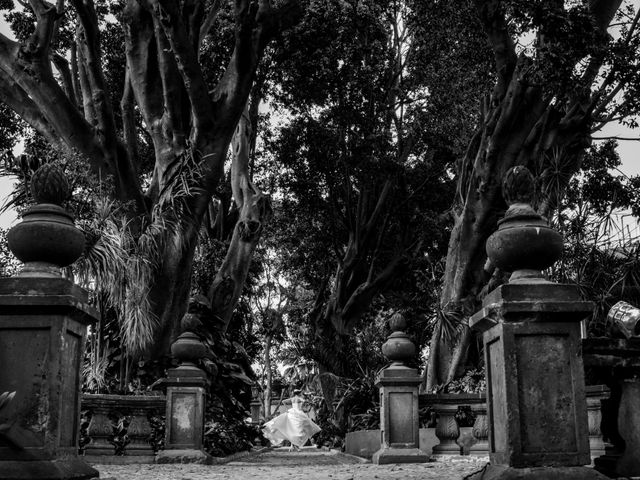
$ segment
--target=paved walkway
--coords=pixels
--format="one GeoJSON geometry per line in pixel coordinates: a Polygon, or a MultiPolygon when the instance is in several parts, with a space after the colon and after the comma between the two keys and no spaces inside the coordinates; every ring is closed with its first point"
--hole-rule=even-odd
{"type": "Polygon", "coordinates": [[[312,447],[308,447],[299,452],[289,452],[285,449],[279,448],[258,455],[246,457],[221,465],[172,464],[166,465],[149,464],[139,465],[93,465],[100,471],[100,480],[275,480],[292,479],[315,480],[443,480],[460,480],[466,475],[482,468],[488,460],[469,457],[452,457],[445,460],[422,464],[384,465],[379,466],[364,462],[360,458],[331,451],[322,451],[312,447]]]}

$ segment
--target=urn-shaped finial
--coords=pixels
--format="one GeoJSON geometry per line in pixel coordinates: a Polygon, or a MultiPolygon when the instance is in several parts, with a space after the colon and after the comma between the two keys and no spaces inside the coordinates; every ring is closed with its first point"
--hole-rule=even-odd
{"type": "Polygon", "coordinates": [[[173,356],[181,362],[181,365],[192,365],[205,356],[207,352],[206,347],[199,338],[198,335],[190,331],[185,331],[175,340],[171,346],[171,352],[173,356]]]}
{"type": "Polygon", "coordinates": [[[410,340],[409,335],[404,332],[407,326],[406,318],[400,313],[396,313],[389,319],[389,325],[392,331],[386,342],[383,344],[382,349],[383,354],[396,365],[401,365],[414,356],[416,352],[416,348],[413,342],[410,340]]]}
{"type": "Polygon", "coordinates": [[[487,255],[496,266],[505,271],[512,272],[510,283],[535,282],[545,282],[540,271],[551,266],[561,256],[563,245],[562,236],[557,232],[549,227],[547,220],[536,212],[532,206],[535,190],[534,178],[525,166],[516,166],[507,171],[503,183],[503,195],[509,207],[503,219],[498,222],[498,230],[489,237],[486,244],[487,255]]]}
{"type": "Polygon", "coordinates": [[[16,257],[23,262],[24,266],[19,276],[34,277],[60,277],[60,268],[70,265],[82,255],[85,241],[83,233],[75,227],[72,216],[60,205],[70,195],[68,182],[61,169],[53,164],[43,164],[32,176],[31,190],[34,198],[38,203],[25,211],[22,215],[22,221],[8,232],[7,238],[9,248],[16,257]]]}

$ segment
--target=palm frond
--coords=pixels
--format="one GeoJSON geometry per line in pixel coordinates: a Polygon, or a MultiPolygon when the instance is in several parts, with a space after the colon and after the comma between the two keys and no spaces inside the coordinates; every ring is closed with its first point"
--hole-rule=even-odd
{"type": "MultiPolygon", "coordinates": [[[[153,333],[157,326],[157,319],[152,313],[149,298],[150,287],[153,279],[154,265],[150,258],[151,254],[140,247],[131,234],[129,222],[123,216],[113,201],[103,199],[96,202],[96,217],[90,222],[82,225],[87,242],[84,254],[76,264],[79,282],[86,287],[92,287],[103,292],[107,303],[117,312],[125,345],[130,354],[135,355],[148,347],[153,338],[153,333]]],[[[145,246],[151,251],[151,245],[145,246]]]]}
{"type": "Polygon", "coordinates": [[[458,336],[464,324],[465,318],[466,318],[462,308],[454,305],[448,305],[444,308],[437,310],[437,320],[440,325],[440,334],[445,343],[452,344],[458,336]]]}
{"type": "Polygon", "coordinates": [[[91,392],[100,392],[106,385],[106,373],[109,366],[108,352],[104,349],[100,354],[85,363],[82,370],[82,375],[84,386],[83,388],[91,392]]]}

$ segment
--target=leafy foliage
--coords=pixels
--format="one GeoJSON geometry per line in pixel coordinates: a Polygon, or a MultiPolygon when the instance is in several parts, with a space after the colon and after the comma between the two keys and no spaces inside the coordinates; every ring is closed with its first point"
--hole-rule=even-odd
{"type": "Polygon", "coordinates": [[[609,141],[591,148],[585,158],[580,175],[571,181],[566,196],[553,219],[555,225],[565,237],[565,248],[562,258],[552,269],[552,274],[558,281],[575,283],[580,287],[584,298],[595,302],[596,308],[588,327],[590,335],[603,335],[607,328],[606,316],[611,306],[621,299],[636,304],[640,303],[639,249],[633,237],[629,238],[626,231],[628,227],[623,212],[627,212],[626,218],[637,227],[638,199],[640,192],[640,177],[628,177],[615,173],[620,164],[615,142],[609,141]]]}
{"type": "Polygon", "coordinates": [[[462,393],[475,393],[486,392],[486,378],[484,369],[475,369],[471,370],[467,370],[463,376],[447,384],[445,391],[445,393],[461,394],[462,393]]]}

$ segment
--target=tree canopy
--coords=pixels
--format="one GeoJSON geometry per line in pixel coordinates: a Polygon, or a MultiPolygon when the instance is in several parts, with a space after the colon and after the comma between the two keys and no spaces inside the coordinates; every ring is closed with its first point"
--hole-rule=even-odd
{"type": "MultiPolygon", "coordinates": [[[[26,185],[38,158],[62,163],[74,179],[74,209],[89,237],[84,262],[125,327],[131,353],[158,359],[183,327],[179,324],[190,295],[205,293],[213,321],[222,331],[243,332],[242,318],[251,322],[250,302],[241,295],[248,282],[259,293],[260,271],[275,255],[274,270],[288,290],[289,306],[279,314],[287,325],[298,326],[300,353],[315,361],[323,372],[347,377],[367,350],[361,344],[393,310],[406,311],[420,347],[429,345],[424,388],[440,389],[478,359],[466,321],[487,292],[505,279],[488,261],[483,246],[506,208],[499,190],[504,173],[513,165],[526,165],[538,179],[538,212],[553,219],[577,246],[585,231],[576,218],[593,218],[617,208],[637,208],[637,179],[619,179],[609,173],[617,164],[614,143],[593,145],[593,134],[611,121],[635,127],[638,110],[638,10],[624,1],[420,0],[180,0],[68,0],[1,2],[16,39],[0,36],[0,146],[5,151],[24,139],[26,155],[4,165],[26,185]]],[[[600,285],[592,271],[578,276],[579,266],[566,259],[564,279],[589,278],[600,285]]],[[[28,196],[23,187],[15,198],[18,205],[28,196]]]]}

